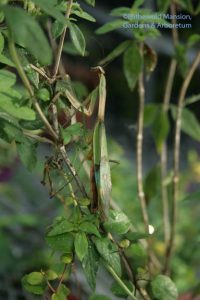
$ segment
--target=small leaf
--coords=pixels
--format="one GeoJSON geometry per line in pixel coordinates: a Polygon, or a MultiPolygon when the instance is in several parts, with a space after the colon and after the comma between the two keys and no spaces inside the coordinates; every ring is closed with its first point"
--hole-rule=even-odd
{"type": "Polygon", "coordinates": [[[54,236],[46,236],[46,240],[49,245],[53,250],[60,251],[68,253],[71,253],[73,250],[74,239],[74,235],[71,233],[63,233],[65,234],[61,234],[54,236]]]}
{"type": "Polygon", "coordinates": [[[54,39],[58,38],[62,33],[65,27],[65,25],[57,20],[56,19],[52,26],[52,35],[54,39]]]}
{"type": "Polygon", "coordinates": [[[95,0],[85,0],[86,3],[92,6],[95,6],[95,0]]]}
{"type": "Polygon", "coordinates": [[[85,44],[85,39],[82,32],[79,27],[75,24],[74,23],[70,23],[69,29],[70,31],[70,35],[73,43],[78,52],[83,56],[84,56],[85,52],[86,42],[85,44]]]}
{"type": "Polygon", "coordinates": [[[96,21],[94,17],[93,17],[89,14],[88,13],[81,10],[81,11],[76,10],[71,13],[83,19],[87,20],[91,22],[95,22],[96,21]]]}
{"type": "Polygon", "coordinates": [[[125,41],[120,44],[110,53],[103,59],[99,62],[99,65],[103,65],[108,63],[110,62],[122,54],[126,49],[129,46],[130,42],[131,41],[125,41]]]}
{"type": "MultiPolygon", "coordinates": [[[[75,56],[80,55],[79,51],[75,48],[74,44],[70,41],[69,41],[65,43],[63,49],[64,52],[71,55],[75,56]]],[[[88,56],[89,52],[88,54],[88,51],[85,50],[84,56],[88,56]]]]}
{"type": "Polygon", "coordinates": [[[146,127],[150,125],[154,122],[157,115],[158,109],[159,107],[155,104],[146,104],[144,110],[144,126],[146,127]]]}
{"type": "Polygon", "coordinates": [[[68,23],[67,22],[66,17],[65,19],[64,15],[53,5],[57,3],[55,1],[45,0],[32,0],[32,2],[33,2],[44,11],[47,15],[51,16],[64,24],[68,23]]]}
{"type": "Polygon", "coordinates": [[[28,274],[26,278],[27,282],[32,285],[38,285],[44,282],[44,276],[39,272],[33,272],[29,274],[28,274]]]}
{"type": "Polygon", "coordinates": [[[104,34],[110,32],[119,28],[122,27],[125,22],[124,20],[118,19],[113,21],[112,21],[105,24],[96,30],[96,34],[104,34]]]}
{"type": "Polygon", "coordinates": [[[178,292],[176,287],[172,280],[168,277],[163,275],[158,275],[152,280],[151,285],[151,290],[154,297],[155,298],[158,300],[177,300],[178,296],[178,292]]]}
{"type": "Polygon", "coordinates": [[[3,51],[4,47],[4,38],[1,32],[0,33],[0,53],[3,51]]]}
{"type": "Polygon", "coordinates": [[[57,279],[58,277],[57,273],[55,271],[51,270],[47,270],[45,273],[46,278],[50,281],[53,280],[57,279]]]}
{"type": "MultiPolygon", "coordinates": [[[[186,108],[183,108],[182,112],[181,121],[181,127],[182,131],[189,135],[192,138],[197,141],[200,141],[200,124],[198,120],[193,112],[186,108]]],[[[174,121],[176,118],[176,113],[177,109],[175,105],[171,105],[172,114],[174,121]]]]}
{"type": "Polygon", "coordinates": [[[70,294],[70,290],[63,284],[61,284],[56,292],[56,293],[53,294],[51,299],[54,300],[66,300],[67,296],[70,294]]]}
{"type": "Polygon", "coordinates": [[[99,231],[98,230],[94,224],[88,222],[84,222],[80,224],[79,229],[87,233],[97,235],[95,236],[100,237],[99,231]]]}
{"type": "Polygon", "coordinates": [[[72,232],[74,229],[74,224],[64,219],[60,220],[62,221],[58,221],[52,225],[50,229],[48,230],[47,235],[47,236],[51,237],[49,236],[55,236],[65,233],[72,232]]]}
{"type": "Polygon", "coordinates": [[[132,43],[128,48],[124,54],[123,57],[123,65],[124,73],[128,83],[128,85],[131,91],[133,90],[137,82],[142,66],[142,58],[140,54],[138,46],[134,43],[132,43]]]}
{"type": "Polygon", "coordinates": [[[15,84],[16,80],[16,75],[13,73],[9,71],[1,69],[0,72],[0,91],[7,91],[7,89],[11,87],[15,84]]]}
{"type": "Polygon", "coordinates": [[[20,158],[23,163],[27,168],[30,172],[31,171],[35,168],[37,161],[36,144],[34,144],[27,142],[17,143],[17,150],[20,158]]]}
{"type": "Polygon", "coordinates": [[[125,14],[129,14],[131,13],[131,9],[127,7],[118,7],[113,9],[112,8],[110,15],[113,16],[117,17],[121,17],[125,14]]]}
{"type": "Polygon", "coordinates": [[[61,262],[65,264],[70,264],[72,262],[73,258],[73,254],[71,253],[67,253],[63,254],[60,258],[61,262]]]}
{"type": "Polygon", "coordinates": [[[1,54],[0,55],[0,63],[13,67],[15,67],[14,63],[7,57],[5,55],[1,54]]]}
{"type": "Polygon", "coordinates": [[[193,35],[189,36],[187,43],[187,47],[190,48],[194,46],[196,44],[200,42],[200,34],[191,34],[193,35]]]}
{"type": "Polygon", "coordinates": [[[157,115],[156,119],[155,119],[152,127],[152,131],[155,141],[156,147],[159,154],[161,150],[161,148],[168,135],[170,127],[168,116],[164,111],[160,110],[157,115]]]}
{"type": "Polygon", "coordinates": [[[88,243],[86,235],[84,232],[78,232],[75,237],[74,246],[75,246],[75,250],[77,255],[80,260],[81,262],[87,253],[88,251],[88,243]]]}
{"type": "Polygon", "coordinates": [[[107,232],[109,232],[117,234],[125,234],[129,229],[131,224],[129,219],[128,218],[123,212],[119,212],[112,210],[109,211],[109,216],[108,221],[104,222],[104,228],[105,228],[107,232]]]}
{"type": "Polygon", "coordinates": [[[40,88],[42,89],[39,89],[37,93],[37,97],[41,100],[46,102],[50,100],[50,94],[48,90],[49,89],[44,88],[40,88]]]}
{"type": "Polygon", "coordinates": [[[121,266],[120,257],[118,252],[118,248],[107,238],[100,238],[102,239],[97,238],[93,238],[93,240],[99,253],[104,260],[111,266],[118,275],[119,276],[121,276],[121,266]]]}
{"type": "Polygon", "coordinates": [[[24,47],[42,64],[47,65],[51,63],[52,57],[52,52],[46,37],[40,26],[33,17],[27,14],[22,8],[5,5],[2,8],[4,12],[7,24],[11,31],[13,35],[15,42],[24,47]]]}
{"type": "Polygon", "coordinates": [[[88,248],[88,252],[87,253],[83,259],[82,264],[83,269],[88,282],[92,290],[95,290],[96,284],[96,276],[99,264],[99,256],[95,248],[94,247],[93,243],[89,242],[88,248]]]}
{"type": "Polygon", "coordinates": [[[44,292],[46,288],[46,284],[45,283],[36,285],[31,285],[33,284],[28,283],[27,279],[28,277],[28,275],[25,275],[22,279],[22,284],[24,289],[31,293],[38,295],[42,295],[44,292]]]}
{"type": "MultiPolygon", "coordinates": [[[[116,282],[114,282],[111,287],[111,290],[112,292],[115,296],[124,298],[125,296],[125,298],[129,296],[128,295],[120,285],[116,282]]],[[[132,292],[133,292],[133,285],[130,281],[126,280],[123,280],[124,285],[132,292]]]]}
{"type": "Polygon", "coordinates": [[[155,51],[150,47],[146,44],[144,46],[144,62],[147,73],[149,73],[153,72],[157,64],[157,55],[155,51]]]}
{"type": "Polygon", "coordinates": [[[132,242],[138,242],[138,240],[143,239],[145,239],[149,237],[149,234],[140,232],[130,232],[125,235],[127,239],[131,241],[132,242]]]}

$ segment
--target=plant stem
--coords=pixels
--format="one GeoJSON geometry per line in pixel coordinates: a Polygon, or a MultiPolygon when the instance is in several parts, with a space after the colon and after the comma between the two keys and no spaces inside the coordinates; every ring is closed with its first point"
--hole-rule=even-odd
{"type": "MultiPolygon", "coordinates": [[[[165,181],[167,174],[167,142],[165,141],[162,146],[161,151],[160,157],[161,173],[161,194],[162,198],[163,214],[163,222],[164,234],[165,248],[167,247],[170,237],[170,231],[169,210],[168,193],[165,181]]],[[[169,69],[163,102],[163,111],[166,115],[168,112],[169,106],[172,90],[177,64],[176,59],[172,58],[169,69]]],[[[177,28],[174,26],[173,25],[172,32],[173,43],[175,47],[176,46],[178,42],[178,33],[177,28]]],[[[176,15],[176,6],[174,2],[172,1],[170,8],[171,12],[172,15],[176,15]]],[[[177,23],[176,19],[172,19],[172,24],[174,25],[177,23]]]]}
{"type": "MultiPolygon", "coordinates": [[[[66,26],[63,31],[62,35],[61,35],[57,51],[57,55],[56,56],[54,70],[53,74],[53,78],[55,78],[58,72],[61,59],[61,58],[63,47],[64,42],[67,28],[67,26],[66,26]]],[[[70,15],[73,2],[73,0],[69,0],[66,13],[66,17],[68,20],[70,15]]]]}
{"type": "MultiPolygon", "coordinates": [[[[142,156],[143,144],[143,128],[144,110],[145,94],[143,74],[143,70],[140,71],[139,78],[138,92],[139,94],[139,107],[137,127],[137,144],[136,148],[137,152],[137,183],[138,195],[140,202],[145,229],[147,233],[149,232],[148,225],[149,227],[149,223],[147,209],[146,205],[145,196],[143,188],[143,172],[142,168],[143,164],[142,156]]],[[[142,57],[143,55],[143,45],[141,42],[140,47],[140,53],[142,57]]]]}
{"type": "Polygon", "coordinates": [[[24,71],[18,56],[14,43],[10,37],[9,44],[9,48],[11,57],[14,63],[24,85],[28,91],[33,103],[33,105],[38,113],[41,119],[45,125],[49,132],[56,141],[58,138],[57,134],[56,134],[51,125],[42,111],[39,105],[39,104],[34,96],[34,92],[28,79],[24,71]]]}
{"type": "Polygon", "coordinates": [[[116,273],[111,266],[105,263],[105,266],[107,269],[111,274],[116,281],[121,287],[130,297],[131,299],[136,300],[137,300],[137,299],[133,294],[127,287],[116,273]]]}
{"type": "Polygon", "coordinates": [[[64,160],[64,161],[73,177],[74,177],[74,179],[77,185],[83,196],[83,197],[88,198],[88,196],[84,187],[81,181],[80,180],[80,179],[69,158],[67,155],[64,145],[59,147],[59,150],[64,160]]]}
{"type": "Polygon", "coordinates": [[[174,242],[176,226],[177,216],[177,202],[179,190],[179,174],[180,152],[180,148],[181,126],[181,119],[185,96],[193,75],[198,66],[200,62],[200,51],[199,51],[190,68],[185,78],[181,87],[179,96],[178,100],[178,104],[176,116],[175,127],[174,155],[173,176],[173,194],[172,211],[171,230],[169,243],[167,249],[166,256],[166,260],[164,268],[164,273],[169,274],[170,270],[170,263],[172,255],[173,248],[174,246],[174,242]]]}

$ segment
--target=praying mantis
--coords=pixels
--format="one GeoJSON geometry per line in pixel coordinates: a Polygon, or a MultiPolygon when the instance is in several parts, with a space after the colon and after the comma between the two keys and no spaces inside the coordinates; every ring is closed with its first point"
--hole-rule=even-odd
{"type": "MultiPolygon", "coordinates": [[[[97,120],[94,128],[92,146],[93,155],[90,178],[91,180],[91,187],[93,195],[93,200],[91,204],[91,210],[99,210],[102,218],[106,219],[108,216],[109,206],[111,198],[111,191],[112,187],[111,182],[111,178],[109,161],[107,147],[106,131],[104,121],[105,112],[106,96],[106,82],[104,70],[100,66],[93,68],[93,71],[97,71],[99,76],[99,84],[90,94],[83,103],[80,103],[71,87],[70,83],[64,92],[65,97],[67,98],[74,110],[81,112],[87,116],[91,116],[94,110],[96,100],[99,100],[97,120]]],[[[68,76],[67,81],[71,80],[68,76]]]]}

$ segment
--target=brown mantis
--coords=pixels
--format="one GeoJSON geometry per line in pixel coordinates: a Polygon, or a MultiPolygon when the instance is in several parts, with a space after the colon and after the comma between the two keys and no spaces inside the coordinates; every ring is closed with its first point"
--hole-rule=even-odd
{"type": "Polygon", "coordinates": [[[106,97],[106,82],[104,74],[104,71],[100,66],[93,68],[93,70],[98,72],[99,78],[99,83],[98,87],[94,89],[82,104],[78,100],[73,92],[70,88],[65,90],[64,94],[74,109],[79,111],[83,113],[87,116],[90,116],[93,112],[95,105],[96,100],[98,95],[99,103],[97,121],[94,129],[93,138],[93,143],[92,147],[93,151],[93,157],[91,170],[91,182],[93,193],[93,204],[91,205],[92,209],[99,209],[101,214],[103,218],[106,218],[108,215],[109,206],[111,197],[111,181],[110,168],[107,149],[107,144],[105,127],[104,122],[105,111],[106,97]],[[85,106],[89,103],[88,108],[85,106]]]}

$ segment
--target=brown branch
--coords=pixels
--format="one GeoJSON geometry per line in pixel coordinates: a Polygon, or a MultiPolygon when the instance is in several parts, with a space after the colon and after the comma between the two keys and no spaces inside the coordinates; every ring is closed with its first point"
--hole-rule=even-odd
{"type": "Polygon", "coordinates": [[[194,73],[198,66],[200,62],[200,51],[199,51],[190,68],[182,84],[178,100],[178,104],[176,116],[175,127],[175,132],[174,151],[174,155],[173,178],[173,192],[172,213],[171,230],[169,243],[167,247],[166,258],[166,260],[164,268],[164,273],[169,274],[170,270],[170,262],[172,257],[172,253],[174,245],[175,233],[176,228],[177,212],[177,202],[179,190],[179,175],[180,153],[180,149],[181,127],[181,123],[182,111],[184,103],[185,96],[190,83],[194,73]]]}
{"type": "MultiPolygon", "coordinates": [[[[167,247],[170,237],[170,230],[169,209],[169,204],[167,187],[165,183],[165,181],[167,174],[167,142],[165,141],[162,146],[161,151],[160,157],[161,173],[161,195],[162,199],[163,215],[163,221],[164,235],[165,247],[167,247]]],[[[177,64],[176,59],[172,58],[169,69],[163,102],[163,111],[166,115],[168,112],[169,106],[172,90],[172,88],[176,71],[177,64]]],[[[172,33],[173,43],[175,47],[178,42],[178,31],[176,27],[177,26],[173,26],[172,31],[172,33]]],[[[174,2],[172,2],[170,7],[171,13],[172,15],[176,15],[176,6],[174,2]]],[[[172,19],[172,24],[174,25],[177,23],[176,19],[172,19]]]]}
{"type": "MultiPolygon", "coordinates": [[[[146,232],[148,233],[149,231],[149,227],[148,229],[149,223],[147,209],[143,187],[143,161],[142,157],[143,143],[143,129],[144,109],[145,97],[144,80],[143,76],[144,77],[143,71],[142,69],[139,75],[138,89],[139,97],[139,110],[138,114],[137,131],[137,143],[136,147],[137,157],[137,183],[138,195],[140,202],[142,213],[143,220],[146,232]]],[[[140,49],[140,53],[142,57],[143,54],[143,45],[141,42],[140,49]]]]}
{"type": "MultiPolygon", "coordinates": [[[[62,52],[65,38],[67,27],[67,25],[64,29],[64,30],[60,38],[59,44],[58,46],[57,53],[55,61],[54,71],[53,74],[53,78],[55,78],[58,72],[60,64],[62,52]]],[[[66,14],[66,17],[68,20],[70,15],[73,2],[73,0],[69,0],[68,3],[66,14]]]]}

